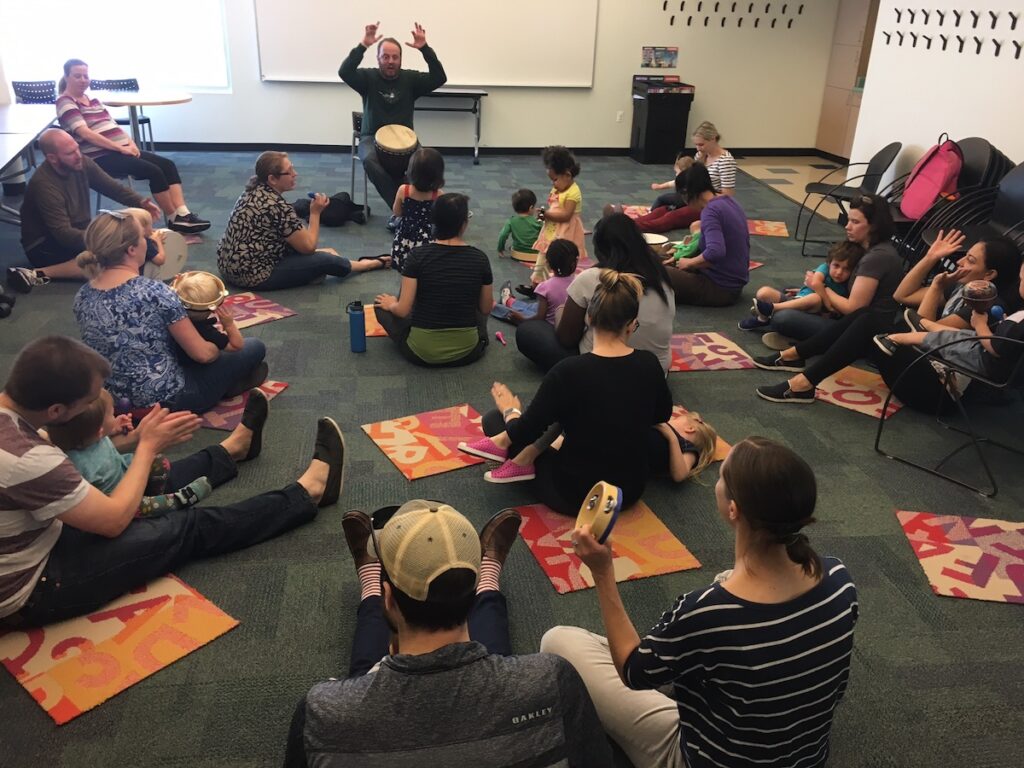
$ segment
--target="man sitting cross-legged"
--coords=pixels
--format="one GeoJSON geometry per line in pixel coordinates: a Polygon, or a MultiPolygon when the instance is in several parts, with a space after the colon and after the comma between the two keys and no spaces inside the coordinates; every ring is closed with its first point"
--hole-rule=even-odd
{"type": "Polygon", "coordinates": [[[496,514],[478,535],[468,520],[445,503],[413,500],[397,508],[381,509],[371,518],[360,511],[349,511],[341,521],[360,579],[361,591],[348,680],[330,680],[314,686],[297,707],[289,736],[285,766],[387,766],[391,768],[434,766],[600,767],[612,765],[609,745],[580,676],[561,658],[546,654],[511,656],[507,610],[498,582],[501,568],[517,535],[521,517],[511,508],[496,514]]]}

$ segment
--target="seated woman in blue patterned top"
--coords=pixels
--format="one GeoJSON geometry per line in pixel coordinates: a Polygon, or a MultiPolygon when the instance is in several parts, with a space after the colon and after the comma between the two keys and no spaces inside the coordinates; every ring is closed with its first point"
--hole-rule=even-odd
{"type": "Polygon", "coordinates": [[[133,408],[159,403],[173,410],[186,410],[201,414],[214,406],[227,394],[238,394],[266,379],[265,346],[259,339],[245,339],[242,350],[222,352],[217,345],[202,338],[188,316],[178,296],[165,284],[138,275],[145,258],[146,244],[138,223],[129,213],[103,211],[90,223],[85,236],[87,250],[78,256],[78,265],[93,278],[79,290],[73,306],[83,341],[109,360],[113,372],[105,385],[116,399],[126,399],[133,408]],[[185,351],[191,363],[179,363],[177,347],[185,351]]]}

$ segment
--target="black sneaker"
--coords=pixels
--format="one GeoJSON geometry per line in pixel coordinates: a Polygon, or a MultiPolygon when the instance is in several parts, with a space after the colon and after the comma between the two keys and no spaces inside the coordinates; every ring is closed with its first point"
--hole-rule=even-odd
{"type": "Polygon", "coordinates": [[[885,355],[891,357],[895,355],[899,347],[899,345],[892,341],[887,334],[874,335],[873,341],[876,347],[885,355]]]}
{"type": "Polygon", "coordinates": [[[324,493],[318,503],[318,507],[330,506],[336,503],[343,487],[344,477],[344,467],[345,445],[344,437],[337,423],[329,417],[323,417],[318,420],[317,427],[317,433],[313,458],[327,463],[330,469],[324,493]]]}
{"type": "Polygon", "coordinates": [[[754,363],[759,368],[766,370],[774,370],[792,372],[803,372],[806,366],[805,361],[801,359],[793,360],[784,360],[780,354],[752,358],[754,363]]]}
{"type": "Polygon", "coordinates": [[[7,285],[13,290],[25,294],[29,293],[33,287],[48,284],[51,280],[34,269],[19,267],[10,267],[7,271],[7,285]]]}
{"type": "Polygon", "coordinates": [[[925,331],[922,321],[923,319],[915,309],[908,307],[903,311],[903,319],[906,325],[913,331],[925,331]]]}
{"type": "Polygon", "coordinates": [[[780,384],[768,386],[763,386],[756,388],[757,395],[763,399],[773,402],[782,403],[789,403],[810,404],[814,402],[815,398],[815,393],[814,389],[803,392],[799,392],[792,390],[787,381],[780,384]]]}
{"type": "Polygon", "coordinates": [[[535,287],[531,285],[521,284],[515,287],[515,291],[521,295],[531,300],[535,300],[536,298],[535,287]]]}
{"type": "Polygon", "coordinates": [[[209,221],[199,218],[195,213],[190,213],[184,216],[176,216],[168,222],[168,228],[174,231],[184,234],[195,234],[209,229],[211,225],[209,221]]]}

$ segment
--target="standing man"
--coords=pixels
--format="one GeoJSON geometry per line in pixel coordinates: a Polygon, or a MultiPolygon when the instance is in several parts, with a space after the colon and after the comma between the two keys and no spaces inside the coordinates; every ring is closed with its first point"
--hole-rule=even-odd
{"type": "Polygon", "coordinates": [[[375,132],[384,125],[397,124],[413,129],[414,107],[416,99],[437,89],[446,82],[447,76],[433,49],[427,45],[425,29],[417,22],[412,32],[413,40],[407,46],[420,50],[428,67],[427,73],[401,69],[402,47],[395,38],[384,38],[377,33],[380,22],[365,26],[364,38],[350,53],[338,69],[340,78],[363,97],[363,114],[359,152],[366,174],[390,210],[393,205],[401,179],[392,177],[379,161],[374,141],[375,132]],[[378,68],[359,68],[365,51],[376,43],[378,68]]]}
{"type": "Polygon", "coordinates": [[[96,190],[104,196],[125,206],[145,208],[156,220],[163,214],[154,203],[113,179],[89,158],[83,156],[75,139],[63,130],[52,128],[43,132],[38,141],[46,160],[30,177],[21,211],[21,242],[32,268],[12,267],[8,269],[8,286],[24,294],[52,279],[86,280],[76,261],[78,254],[85,250],[84,233],[93,216],[89,190],[96,190]]]}

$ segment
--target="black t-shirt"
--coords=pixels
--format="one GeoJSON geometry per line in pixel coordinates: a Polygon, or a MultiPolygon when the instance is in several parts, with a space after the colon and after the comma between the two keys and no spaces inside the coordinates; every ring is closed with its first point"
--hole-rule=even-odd
{"type": "Polygon", "coordinates": [[[523,416],[507,424],[507,432],[516,444],[526,444],[538,439],[547,427],[557,421],[566,436],[561,449],[553,454],[553,469],[560,494],[570,507],[578,506],[595,482],[602,480],[621,487],[626,507],[635,502],[642,494],[650,472],[647,445],[647,434],[653,425],[668,421],[671,415],[672,400],[661,365],[656,356],[646,350],[634,350],[631,354],[621,357],[604,357],[589,353],[564,359],[549,371],[523,416]]]}
{"type": "Polygon", "coordinates": [[[412,327],[426,329],[468,328],[477,326],[481,287],[492,284],[493,280],[490,264],[486,254],[472,246],[453,246],[431,243],[415,249],[410,253],[403,269],[403,276],[416,279],[417,285],[411,320],[412,327]]]}
{"type": "Polygon", "coordinates": [[[895,313],[899,306],[893,296],[902,281],[904,271],[903,263],[894,246],[889,241],[870,247],[855,267],[851,281],[851,287],[858,276],[878,279],[877,289],[869,306],[872,310],[895,313]]]}
{"type": "MultiPolygon", "coordinates": [[[[989,354],[984,356],[987,373],[996,381],[1002,381],[1011,374],[1020,357],[1024,352],[1024,344],[1006,341],[1002,339],[1012,339],[1018,341],[1024,341],[1024,321],[1019,322],[1009,319],[1005,319],[991,328],[994,336],[1001,337],[992,341],[992,346],[999,357],[989,354]]],[[[1017,375],[1016,385],[1021,385],[1021,376],[1017,375]]]]}
{"type": "MultiPolygon", "coordinates": [[[[229,345],[229,337],[217,327],[217,321],[215,315],[207,318],[199,320],[190,318],[199,335],[206,341],[215,344],[221,352],[229,345]]],[[[180,347],[178,349],[179,360],[185,364],[194,364],[194,360],[180,347]]]]}
{"type": "MultiPolygon", "coordinates": [[[[650,428],[646,435],[650,473],[655,476],[669,476],[671,472],[671,447],[665,436],[657,428],[650,428]]],[[[680,435],[669,425],[673,433],[673,439],[678,443],[681,453],[694,453],[699,460],[700,451],[693,444],[680,435]]]]}

